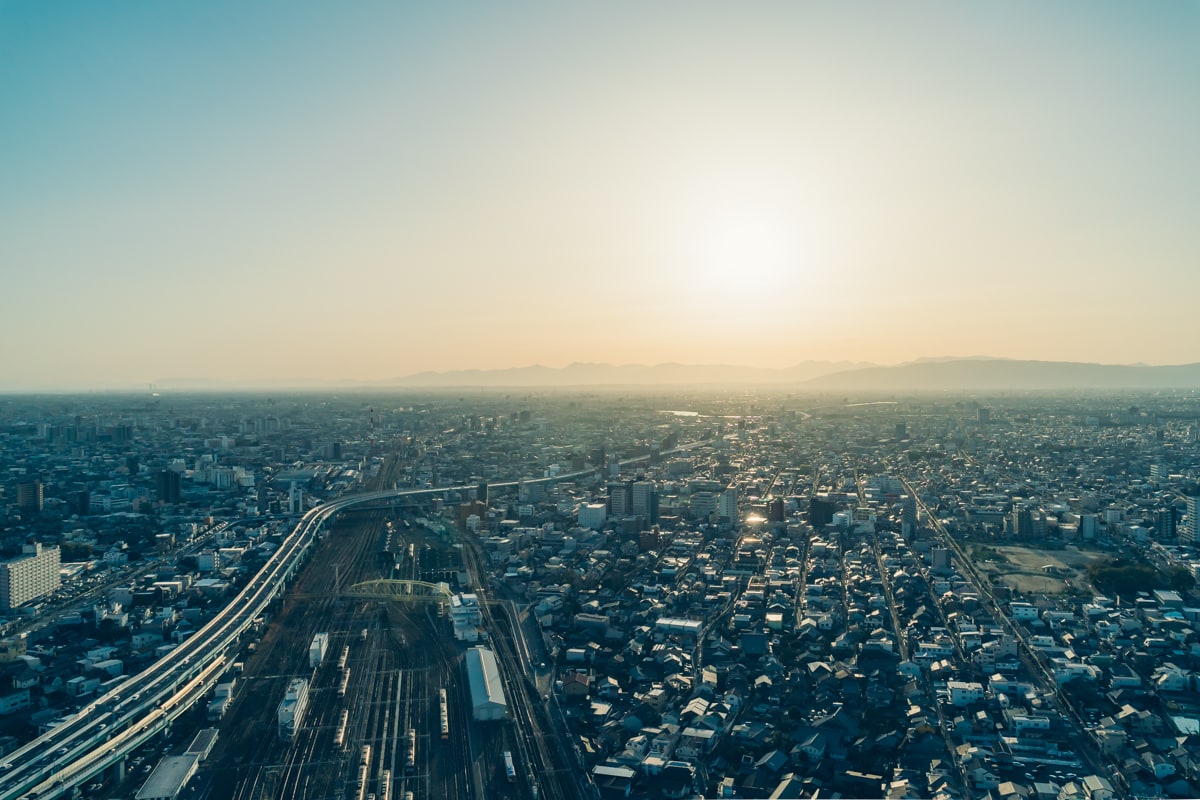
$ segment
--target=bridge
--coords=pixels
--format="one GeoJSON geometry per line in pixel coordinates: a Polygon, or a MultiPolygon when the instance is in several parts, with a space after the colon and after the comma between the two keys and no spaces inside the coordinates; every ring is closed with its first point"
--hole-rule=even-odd
{"type": "Polygon", "coordinates": [[[441,601],[449,601],[451,594],[448,584],[409,580],[376,579],[352,585],[342,592],[340,596],[375,600],[401,602],[441,601]]]}

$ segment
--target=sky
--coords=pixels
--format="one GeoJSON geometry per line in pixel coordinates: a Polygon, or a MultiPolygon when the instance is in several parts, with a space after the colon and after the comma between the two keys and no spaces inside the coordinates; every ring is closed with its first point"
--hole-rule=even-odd
{"type": "Polygon", "coordinates": [[[897,363],[922,357],[967,356],[1159,364],[1200,362],[1200,3],[1031,2],[975,3],[542,3],[90,2],[0,1],[0,390],[136,387],[174,379],[375,381],[419,372],[580,362],[726,364],[782,367],[812,359],[897,363]]]}

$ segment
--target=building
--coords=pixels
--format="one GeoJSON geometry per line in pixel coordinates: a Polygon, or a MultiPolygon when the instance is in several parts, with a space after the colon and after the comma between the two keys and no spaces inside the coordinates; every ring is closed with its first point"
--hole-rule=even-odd
{"type": "Polygon", "coordinates": [[[468,650],[466,654],[466,662],[472,707],[473,718],[477,721],[489,721],[506,719],[507,706],[494,654],[488,649],[482,646],[477,646],[468,650]]]}
{"type": "Polygon", "coordinates": [[[195,775],[200,759],[194,754],[178,756],[166,756],[160,761],[136,795],[136,800],[175,800],[186,786],[191,777],[195,775]]]}
{"type": "Polygon", "coordinates": [[[478,641],[482,617],[477,595],[472,593],[463,593],[451,595],[449,612],[455,637],[459,641],[478,641]]]}
{"type": "Polygon", "coordinates": [[[653,523],[657,521],[658,511],[657,493],[655,483],[649,480],[635,481],[631,486],[632,514],[642,516],[646,521],[653,523]]]}
{"type": "Polygon", "coordinates": [[[1168,507],[1154,511],[1154,522],[1156,538],[1160,541],[1169,542],[1173,542],[1178,535],[1177,514],[1174,507],[1168,507]]]}
{"type": "Polygon", "coordinates": [[[181,496],[182,479],[180,473],[172,470],[161,470],[155,474],[155,482],[157,498],[160,503],[169,504],[179,504],[181,496]]]}
{"type": "Polygon", "coordinates": [[[12,609],[56,591],[61,586],[60,567],[60,551],[58,546],[46,546],[36,543],[24,546],[22,556],[0,564],[0,608],[12,609]]]}
{"type": "Polygon", "coordinates": [[[610,481],[607,486],[609,513],[614,517],[622,517],[632,514],[632,481],[610,481]]]}
{"type": "Polygon", "coordinates": [[[902,535],[906,538],[910,538],[915,535],[918,523],[918,509],[915,499],[911,496],[906,496],[903,501],[902,506],[902,535]]]}
{"type": "Polygon", "coordinates": [[[578,512],[578,524],[582,527],[597,530],[603,527],[606,517],[606,513],[607,507],[605,503],[589,503],[580,506],[578,512]]]}
{"type": "Polygon", "coordinates": [[[698,521],[707,522],[712,515],[718,511],[718,495],[711,491],[696,491],[691,495],[689,507],[691,518],[698,521]]]}
{"type": "Polygon", "coordinates": [[[19,483],[16,488],[16,499],[19,510],[25,512],[33,511],[38,512],[43,511],[43,483],[39,480],[19,483]]]}
{"type": "Polygon", "coordinates": [[[289,487],[289,513],[294,514],[303,513],[304,507],[304,493],[303,488],[293,481],[289,487]]]}
{"type": "Polygon", "coordinates": [[[1181,539],[1185,542],[1194,544],[1200,540],[1198,533],[1200,530],[1200,497],[1194,496],[1190,496],[1186,498],[1186,509],[1187,519],[1185,527],[1179,531],[1181,539]]]}
{"type": "Polygon", "coordinates": [[[739,520],[738,507],[738,492],[736,488],[730,487],[721,493],[718,503],[718,515],[721,519],[735,524],[739,520]]]}

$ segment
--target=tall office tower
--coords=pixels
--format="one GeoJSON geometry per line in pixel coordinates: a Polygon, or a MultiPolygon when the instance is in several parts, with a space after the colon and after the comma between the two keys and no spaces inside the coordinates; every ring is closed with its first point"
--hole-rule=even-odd
{"type": "Polygon", "coordinates": [[[60,569],[60,549],[56,546],[46,547],[39,543],[24,546],[22,556],[0,564],[0,608],[12,609],[57,590],[61,586],[60,569]]]}
{"type": "Polygon", "coordinates": [[[642,480],[633,482],[631,489],[631,514],[639,515],[650,522],[654,522],[657,515],[656,502],[656,487],[654,482],[649,480],[642,480]]]}
{"type": "Polygon", "coordinates": [[[18,508],[22,511],[43,511],[43,485],[40,480],[18,483],[16,497],[18,508]]]}
{"type": "Polygon", "coordinates": [[[907,438],[906,422],[897,422],[895,425],[895,439],[899,441],[907,438]]]}
{"type": "Polygon", "coordinates": [[[1180,533],[1180,537],[1183,541],[1193,544],[1200,540],[1200,507],[1200,497],[1194,496],[1188,496],[1186,502],[1187,524],[1180,533]]]}
{"type": "Polygon", "coordinates": [[[990,409],[981,407],[977,411],[977,421],[982,424],[988,424],[991,420],[991,416],[990,409]]]}
{"type": "Polygon", "coordinates": [[[303,513],[303,488],[293,481],[290,485],[289,496],[289,513],[294,514],[303,513]]]}

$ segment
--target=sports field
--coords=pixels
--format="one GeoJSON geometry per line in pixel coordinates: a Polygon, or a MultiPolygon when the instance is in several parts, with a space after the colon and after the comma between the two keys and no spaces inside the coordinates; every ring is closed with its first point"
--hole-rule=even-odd
{"type": "Polygon", "coordinates": [[[1105,557],[1102,553],[1082,551],[1073,548],[1046,550],[1025,546],[1014,545],[985,548],[969,548],[968,552],[985,556],[990,555],[989,550],[994,551],[1000,555],[1001,559],[976,558],[975,565],[980,571],[992,576],[998,576],[996,582],[1023,593],[1060,594],[1072,587],[1090,589],[1086,571],[1087,564],[1105,557]]]}

